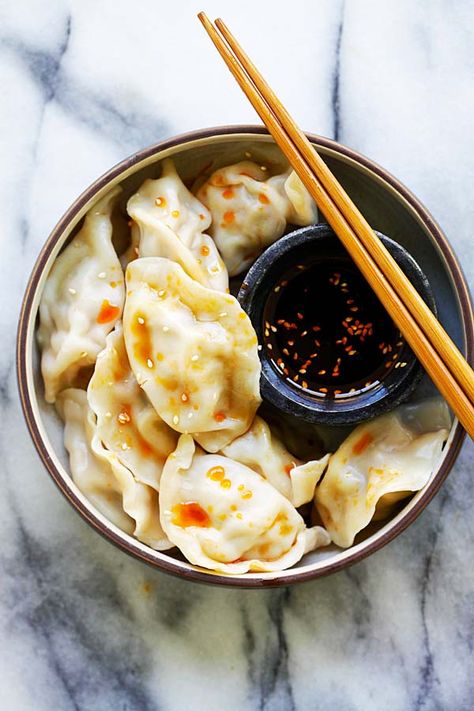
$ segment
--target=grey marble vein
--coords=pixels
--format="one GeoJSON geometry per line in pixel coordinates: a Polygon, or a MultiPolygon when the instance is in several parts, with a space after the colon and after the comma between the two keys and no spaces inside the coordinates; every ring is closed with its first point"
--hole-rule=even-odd
{"type": "MultiPolygon", "coordinates": [[[[348,571],[288,590],[240,591],[192,585],[157,572],[129,558],[96,535],[63,500],[44,471],[27,436],[16,393],[14,366],[15,331],[21,296],[34,259],[55,221],[86,185],[132,151],[169,135],[205,125],[257,121],[194,19],[198,0],[175,3],[82,2],[26,0],[14,3],[0,1],[0,75],[3,91],[0,113],[2,172],[0,187],[1,282],[0,323],[0,467],[2,531],[0,593],[0,707],[6,711],[114,711],[118,709],[156,711],[381,711],[470,711],[474,706],[474,591],[473,444],[466,444],[445,486],[421,517],[392,544],[348,571]]],[[[212,15],[223,14],[307,131],[335,137],[383,164],[418,194],[439,221],[461,257],[468,280],[474,279],[473,218],[474,140],[472,134],[474,63],[474,4],[468,0],[426,2],[405,0],[335,2],[331,0],[260,3],[243,0],[236,7],[209,0],[205,9],[212,15]]]]}

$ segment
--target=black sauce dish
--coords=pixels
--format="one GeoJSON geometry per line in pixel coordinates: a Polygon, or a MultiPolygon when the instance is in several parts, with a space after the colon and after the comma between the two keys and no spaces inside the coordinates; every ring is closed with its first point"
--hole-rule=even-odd
{"type": "MultiPolygon", "coordinates": [[[[279,410],[311,423],[331,425],[353,425],[391,410],[409,397],[422,378],[423,369],[411,350],[356,267],[333,231],[326,223],[302,228],[287,234],[271,246],[256,260],[242,282],[238,298],[253,323],[260,345],[262,398],[279,410]]],[[[378,231],[378,236],[432,311],[436,313],[434,296],[426,276],[408,250],[378,231]]]]}

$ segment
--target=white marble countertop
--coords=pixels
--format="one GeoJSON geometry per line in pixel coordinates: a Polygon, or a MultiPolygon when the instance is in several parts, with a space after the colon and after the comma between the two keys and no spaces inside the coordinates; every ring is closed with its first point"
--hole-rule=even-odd
{"type": "MultiPolygon", "coordinates": [[[[14,340],[20,300],[30,269],[47,234],[67,206],[89,182],[132,151],[163,138],[195,127],[257,121],[194,16],[202,5],[194,0],[157,1],[95,0],[5,0],[0,5],[1,146],[0,231],[2,241],[0,389],[1,482],[0,705],[6,711],[157,709],[184,711],[336,709],[340,711],[468,710],[474,708],[474,588],[473,445],[467,444],[442,491],[412,527],[389,546],[348,571],[291,589],[246,592],[199,586],[169,578],[129,558],[98,537],[66,503],[47,476],[28,437],[19,406],[14,371],[14,340]]],[[[377,160],[405,182],[435,214],[458,253],[471,284],[474,276],[473,210],[474,6],[470,1],[372,0],[239,1],[238,6],[207,0],[206,11],[224,16],[305,129],[335,138],[377,160]]]]}

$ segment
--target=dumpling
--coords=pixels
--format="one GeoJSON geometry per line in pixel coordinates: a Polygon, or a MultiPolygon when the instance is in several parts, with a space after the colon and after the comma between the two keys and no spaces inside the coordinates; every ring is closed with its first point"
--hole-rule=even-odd
{"type": "Polygon", "coordinates": [[[93,413],[89,410],[85,391],[71,388],[63,391],[57,398],[56,407],[64,423],[64,444],[70,458],[70,468],[73,481],[96,509],[115,525],[127,533],[132,534],[134,530],[134,520],[124,512],[121,491],[109,464],[97,458],[90,446],[93,437],[94,421],[93,413]]]}
{"type": "Polygon", "coordinates": [[[116,327],[107,337],[105,349],[99,354],[93,375],[87,390],[89,405],[97,418],[96,431],[104,448],[115,453],[119,461],[129,469],[137,480],[152,487],[158,491],[161,472],[167,457],[175,449],[178,436],[158,415],[132,373],[125,348],[122,325],[118,323],[116,327]]]}
{"type": "Polygon", "coordinates": [[[156,550],[163,550],[172,547],[162,530],[159,519],[158,494],[154,489],[136,481],[130,471],[120,463],[115,454],[104,450],[97,435],[94,416],[88,405],[86,392],[78,389],[66,389],[58,397],[56,405],[59,413],[65,424],[64,433],[64,443],[69,454],[72,479],[90,502],[109,520],[127,533],[132,533],[140,540],[156,550]]]}
{"type": "Polygon", "coordinates": [[[267,423],[261,417],[256,416],[250,429],[221,450],[222,454],[251,468],[270,482],[277,490],[297,507],[312,500],[314,496],[315,488],[328,463],[329,454],[318,460],[302,463],[288,452],[281,441],[273,435],[267,423]]]}
{"type": "Polygon", "coordinates": [[[266,247],[281,237],[288,222],[298,225],[306,225],[314,223],[317,219],[316,206],[298,177],[293,171],[266,180],[267,172],[249,160],[216,170],[197,192],[198,199],[208,207],[212,215],[210,234],[214,239],[231,276],[237,275],[246,269],[266,247]]]}
{"type": "Polygon", "coordinates": [[[38,340],[42,351],[41,366],[45,389],[46,402],[54,402],[58,392],[75,383],[81,369],[94,363],[98,354],[105,345],[105,339],[121,315],[124,301],[124,276],[119,260],[112,244],[112,230],[111,213],[121,192],[119,186],[110,192],[88,212],[81,230],[55,261],[46,282],[40,306],[40,321],[38,340]]]}
{"type": "Polygon", "coordinates": [[[197,452],[191,435],[182,435],[176,450],[168,459],[163,470],[160,492],[160,512],[162,526],[168,537],[181,551],[191,563],[220,572],[240,574],[250,571],[278,571],[292,566],[308,551],[331,543],[327,533],[321,526],[307,529],[303,520],[291,503],[278,492],[264,479],[251,469],[224,456],[197,452]]]}
{"type": "Polygon", "coordinates": [[[123,319],[125,343],[131,367],[138,382],[162,419],[171,427],[180,433],[190,433],[208,451],[217,452],[249,428],[261,400],[259,392],[260,364],[257,347],[257,337],[249,319],[233,296],[206,288],[189,277],[180,266],[167,259],[157,258],[143,258],[131,262],[127,269],[127,297],[123,319]]]}
{"type": "Polygon", "coordinates": [[[228,274],[214,241],[205,233],[211,222],[210,213],[185,186],[178,175],[172,159],[165,159],[162,165],[162,176],[156,180],[147,179],[137,192],[128,201],[127,210],[132,220],[132,245],[129,251],[129,261],[136,256],[143,257],[165,257],[179,263],[188,274],[201,284],[220,291],[228,291],[228,274]]]}
{"type": "Polygon", "coordinates": [[[446,404],[440,398],[404,407],[358,426],[330,458],[328,468],[321,483],[316,489],[315,502],[317,510],[334,543],[344,548],[351,546],[357,533],[368,525],[378,509],[378,518],[389,513],[389,506],[413,492],[422,489],[430,479],[448,435],[450,420],[446,404]],[[424,431],[417,427],[416,422],[423,423],[424,431]]]}

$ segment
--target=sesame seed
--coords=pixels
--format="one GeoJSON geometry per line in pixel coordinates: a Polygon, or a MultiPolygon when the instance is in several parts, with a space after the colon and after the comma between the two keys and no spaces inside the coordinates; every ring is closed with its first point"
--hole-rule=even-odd
{"type": "Polygon", "coordinates": [[[88,355],[87,351],[83,351],[82,353],[81,351],[80,357],[83,358],[87,357],[88,355]]]}
{"type": "Polygon", "coordinates": [[[100,272],[98,275],[97,274],[98,278],[103,279],[106,277],[106,272],[102,271],[104,272],[100,272]]]}
{"type": "Polygon", "coordinates": [[[178,415],[175,414],[173,417],[173,424],[176,425],[179,423],[179,419],[178,415]]]}
{"type": "Polygon", "coordinates": [[[139,324],[143,325],[145,322],[144,318],[142,317],[138,317],[138,319],[137,319],[139,324]]]}
{"type": "Polygon", "coordinates": [[[228,315],[227,312],[221,312],[219,315],[220,318],[223,318],[227,316],[228,315]]]}
{"type": "Polygon", "coordinates": [[[163,326],[162,328],[163,332],[168,332],[170,330],[168,326],[163,326]]]}
{"type": "Polygon", "coordinates": [[[69,288],[68,290],[70,294],[74,295],[78,293],[77,292],[74,288],[69,288]]]}
{"type": "Polygon", "coordinates": [[[122,442],[121,449],[125,451],[126,450],[130,449],[130,446],[128,444],[124,442],[123,444],[122,442]]]}
{"type": "Polygon", "coordinates": [[[159,290],[158,292],[158,296],[161,297],[165,296],[166,293],[165,290],[159,290]]]}
{"type": "Polygon", "coordinates": [[[149,369],[153,368],[153,363],[152,359],[148,358],[147,361],[147,365],[149,369]]]}
{"type": "Polygon", "coordinates": [[[191,357],[191,361],[195,362],[199,360],[199,355],[195,354],[191,357]]]}

